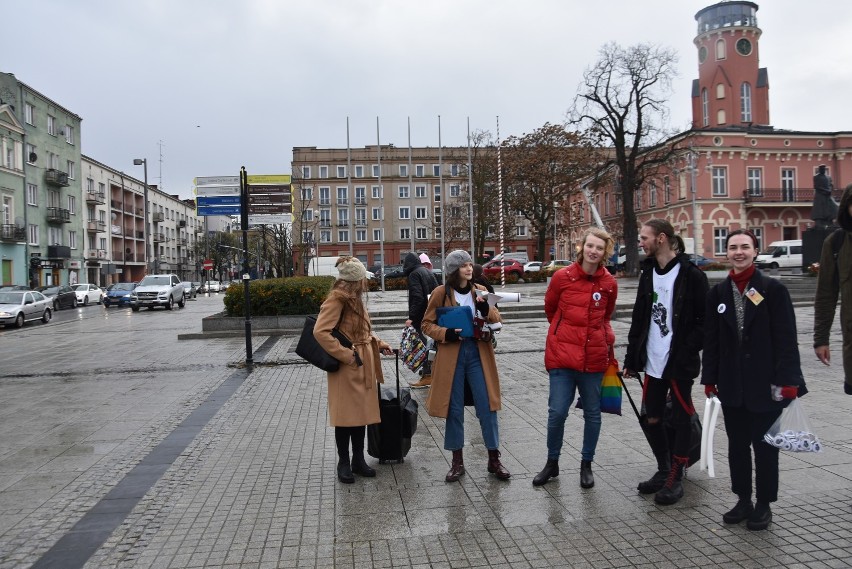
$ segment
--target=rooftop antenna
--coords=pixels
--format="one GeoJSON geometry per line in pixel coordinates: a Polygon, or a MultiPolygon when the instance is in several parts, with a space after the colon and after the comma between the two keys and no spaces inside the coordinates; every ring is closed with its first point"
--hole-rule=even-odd
{"type": "Polygon", "coordinates": [[[163,148],[165,145],[164,141],[160,140],[158,141],[159,153],[159,173],[158,186],[161,191],[165,190],[162,180],[163,160],[163,148]]]}

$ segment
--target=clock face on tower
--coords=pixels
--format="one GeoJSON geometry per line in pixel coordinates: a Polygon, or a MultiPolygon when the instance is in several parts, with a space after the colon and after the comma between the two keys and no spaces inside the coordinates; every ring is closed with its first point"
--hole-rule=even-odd
{"type": "Polygon", "coordinates": [[[742,55],[746,56],[750,54],[752,50],[752,45],[750,41],[746,38],[742,38],[737,41],[736,46],[737,51],[742,55]]]}

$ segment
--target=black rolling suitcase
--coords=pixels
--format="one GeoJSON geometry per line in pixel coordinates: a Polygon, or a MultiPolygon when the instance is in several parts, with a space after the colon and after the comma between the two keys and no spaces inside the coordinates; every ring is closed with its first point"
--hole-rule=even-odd
{"type": "Polygon", "coordinates": [[[399,355],[398,350],[394,350],[396,357],[395,363],[396,373],[396,387],[381,385],[379,389],[379,400],[381,423],[368,426],[368,455],[378,459],[380,463],[393,462],[403,462],[411,447],[411,439],[417,427],[418,403],[412,399],[409,388],[400,388],[399,365],[399,355]]]}

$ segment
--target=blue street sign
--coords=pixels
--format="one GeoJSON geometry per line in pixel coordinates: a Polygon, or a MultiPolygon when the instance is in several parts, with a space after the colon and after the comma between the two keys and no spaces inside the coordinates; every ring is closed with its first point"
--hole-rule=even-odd
{"type": "Polygon", "coordinates": [[[197,202],[197,206],[202,207],[213,206],[240,205],[240,195],[223,195],[221,196],[199,196],[196,198],[197,202]]]}
{"type": "Polygon", "coordinates": [[[197,207],[197,215],[202,216],[216,216],[223,215],[227,216],[234,215],[241,215],[241,209],[239,205],[228,205],[226,206],[217,206],[197,207]]]}

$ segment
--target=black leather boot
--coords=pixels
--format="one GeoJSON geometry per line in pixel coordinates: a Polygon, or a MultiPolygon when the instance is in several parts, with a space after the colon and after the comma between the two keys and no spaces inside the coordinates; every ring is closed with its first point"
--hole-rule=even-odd
{"type": "Polygon", "coordinates": [[[581,464],[580,479],[581,487],[585,489],[592,488],[595,484],[593,475],[591,467],[591,461],[581,460],[581,464]]]}
{"type": "Polygon", "coordinates": [[[364,477],[375,477],[376,473],[375,469],[371,468],[366,462],[362,451],[361,453],[353,452],[353,455],[351,463],[351,468],[353,473],[364,477]]]}
{"type": "Polygon", "coordinates": [[[349,462],[340,461],[338,462],[337,471],[338,478],[342,483],[349,484],[354,483],[355,479],[352,472],[351,467],[349,462]]]}
{"type": "Polygon", "coordinates": [[[663,505],[672,505],[678,502],[683,497],[684,492],[681,480],[683,471],[687,466],[689,459],[688,457],[672,456],[672,467],[666,480],[663,487],[657,492],[654,499],[656,503],[663,505]]]}
{"type": "Polygon", "coordinates": [[[558,477],[559,471],[558,460],[554,459],[548,459],[544,468],[534,478],[532,484],[535,486],[541,486],[547,483],[552,478],[558,477]]]}
{"type": "Polygon", "coordinates": [[[451,467],[445,478],[445,482],[454,482],[459,480],[459,479],[465,472],[463,461],[463,451],[460,449],[452,451],[453,457],[451,467]]]}
{"type": "Polygon", "coordinates": [[[750,497],[740,497],[736,505],[729,511],[723,514],[723,521],[727,524],[737,524],[749,518],[754,510],[754,507],[750,497]]]}
{"type": "Polygon", "coordinates": [[[765,530],[770,524],[772,520],[772,513],[769,503],[757,501],[754,510],[748,518],[746,526],[748,530],[756,531],[765,530]]]}
{"type": "Polygon", "coordinates": [[[492,450],[488,450],[489,459],[487,468],[489,473],[493,473],[499,480],[508,480],[511,476],[510,472],[503,466],[500,460],[500,452],[496,449],[492,450]]]}

